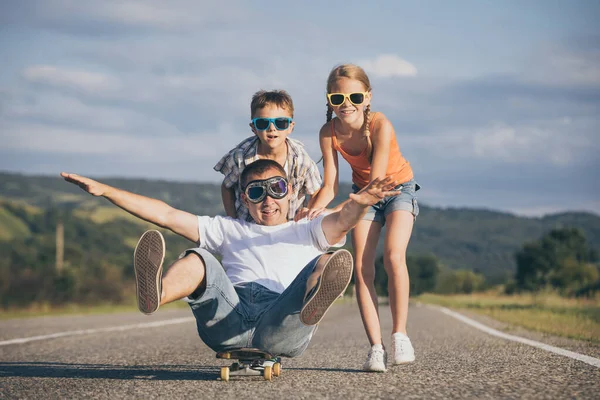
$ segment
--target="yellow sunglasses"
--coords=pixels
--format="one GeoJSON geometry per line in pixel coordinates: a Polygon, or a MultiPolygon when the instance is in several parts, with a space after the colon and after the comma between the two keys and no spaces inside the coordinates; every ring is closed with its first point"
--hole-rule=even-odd
{"type": "Polygon", "coordinates": [[[357,92],[353,93],[348,93],[350,94],[342,93],[328,93],[327,96],[330,105],[335,106],[339,106],[344,103],[346,98],[354,105],[361,105],[365,100],[366,96],[369,92],[357,92]]]}

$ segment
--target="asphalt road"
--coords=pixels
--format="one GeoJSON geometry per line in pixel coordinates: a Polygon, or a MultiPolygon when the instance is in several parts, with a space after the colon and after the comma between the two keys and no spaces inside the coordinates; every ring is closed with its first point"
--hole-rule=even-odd
{"type": "MultiPolygon", "coordinates": [[[[87,398],[111,399],[128,398],[188,398],[192,399],[277,398],[283,399],[444,398],[478,398],[600,398],[600,368],[536,348],[490,336],[433,308],[411,305],[409,320],[409,332],[416,350],[417,360],[407,366],[390,366],[387,373],[365,373],[360,369],[369,348],[356,306],[347,302],[333,307],[324,319],[309,348],[301,357],[283,360],[283,374],[270,382],[257,378],[245,378],[224,382],[218,380],[220,366],[227,365],[199,340],[189,310],[162,310],[150,317],[136,313],[111,315],[48,317],[0,321],[0,341],[68,331],[89,330],[75,335],[18,343],[0,345],[0,398],[70,399],[87,398]],[[182,322],[169,325],[118,330],[96,330],[111,327],[128,327],[133,324],[155,322],[185,318],[182,322]]],[[[594,357],[600,357],[600,346],[574,341],[542,336],[523,331],[510,332],[594,357]]],[[[385,335],[384,342],[390,347],[391,322],[388,307],[380,308],[385,335]]],[[[507,329],[503,325],[480,317],[475,318],[496,328],[507,329]]]]}

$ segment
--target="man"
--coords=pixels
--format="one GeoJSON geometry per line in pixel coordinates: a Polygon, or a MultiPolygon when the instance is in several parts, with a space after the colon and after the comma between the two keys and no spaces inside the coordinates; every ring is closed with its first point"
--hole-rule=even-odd
{"type": "Polygon", "coordinates": [[[344,244],[347,232],[355,226],[370,205],[399,192],[391,190],[396,184],[389,179],[375,180],[358,193],[350,195],[350,199],[341,210],[309,220],[287,222],[290,187],[282,166],[273,160],[257,160],[245,168],[240,178],[243,200],[256,223],[221,217],[196,216],[173,208],[161,201],[130,193],[75,174],[60,173],[64,178],[96,196],[102,196],[135,216],[170,230],[198,244],[198,248],[190,249],[161,276],[164,256],[164,240],[158,231],[148,231],[141,238],[136,248],[134,258],[138,306],[143,313],[152,314],[162,305],[186,297],[195,316],[200,337],[214,352],[243,347],[255,347],[279,356],[293,357],[301,354],[307,347],[318,323],[332,304],[345,290],[352,276],[352,255],[346,250],[323,254],[331,246],[344,244]],[[219,253],[222,257],[222,266],[211,253],[219,253]]]}

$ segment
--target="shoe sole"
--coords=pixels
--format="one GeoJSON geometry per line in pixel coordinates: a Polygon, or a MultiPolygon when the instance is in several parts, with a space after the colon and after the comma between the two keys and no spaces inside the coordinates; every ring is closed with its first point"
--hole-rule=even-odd
{"type": "Polygon", "coordinates": [[[344,293],[349,284],[352,277],[353,267],[353,260],[350,252],[342,249],[337,251],[330,256],[324,267],[315,292],[302,308],[300,314],[300,321],[306,325],[315,325],[319,323],[325,314],[339,296],[344,293]]]}
{"type": "Polygon", "coordinates": [[[363,371],[368,372],[380,373],[384,373],[388,371],[387,370],[386,368],[382,369],[378,368],[368,369],[370,368],[364,368],[363,366],[363,371]]]}
{"type": "Polygon", "coordinates": [[[411,363],[415,361],[415,360],[414,356],[412,359],[403,360],[399,361],[394,361],[393,365],[399,365],[411,363]]]}
{"type": "Polygon", "coordinates": [[[149,230],[142,235],[136,246],[134,254],[134,267],[136,283],[136,292],[138,307],[141,312],[148,315],[157,311],[160,305],[161,289],[162,267],[165,254],[165,243],[162,235],[159,231],[153,230],[149,230]]]}

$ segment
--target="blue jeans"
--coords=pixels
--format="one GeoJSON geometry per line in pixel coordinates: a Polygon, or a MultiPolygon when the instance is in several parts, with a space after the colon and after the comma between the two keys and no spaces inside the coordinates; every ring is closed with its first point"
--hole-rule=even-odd
{"type": "Polygon", "coordinates": [[[203,342],[216,352],[243,347],[257,348],[278,356],[293,357],[303,354],[318,326],[306,326],[300,321],[299,314],[303,305],[307,279],[313,271],[319,256],[312,260],[299,274],[283,293],[274,292],[259,284],[252,282],[234,286],[229,279],[219,261],[210,253],[204,249],[196,248],[185,251],[185,255],[193,251],[203,259],[206,269],[206,290],[196,298],[187,298],[196,320],[198,333],[203,342]]]}
{"type": "MultiPolygon", "coordinates": [[[[412,179],[395,187],[396,190],[402,190],[399,195],[388,197],[368,208],[368,211],[362,219],[365,220],[377,222],[385,226],[386,217],[393,211],[402,210],[412,213],[415,219],[419,213],[419,208],[416,193],[421,187],[412,179]]],[[[354,193],[358,192],[361,189],[353,183],[352,188],[354,193]]]]}

